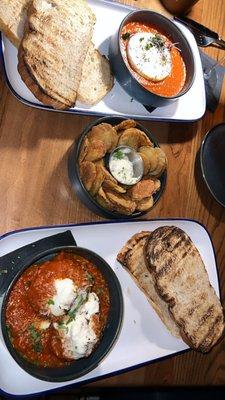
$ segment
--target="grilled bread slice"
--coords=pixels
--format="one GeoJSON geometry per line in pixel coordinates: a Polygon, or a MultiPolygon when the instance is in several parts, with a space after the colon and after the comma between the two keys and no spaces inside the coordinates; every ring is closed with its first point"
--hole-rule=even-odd
{"type": "Polygon", "coordinates": [[[95,49],[93,44],[91,43],[88,50],[82,69],[82,75],[78,91],[77,98],[80,102],[85,104],[92,105],[96,104],[112,89],[114,82],[113,76],[112,76],[109,63],[107,59],[99,53],[99,51],[95,49]]]}
{"type": "Polygon", "coordinates": [[[129,272],[137,284],[144,293],[152,306],[157,313],[160,318],[170,332],[176,337],[180,337],[179,328],[171,317],[169,312],[168,305],[159,295],[156,290],[152,276],[148,269],[145,258],[144,253],[144,249],[149,236],[150,232],[143,231],[135,235],[126,243],[117,256],[118,261],[122,263],[129,272]]]}
{"type": "MultiPolygon", "coordinates": [[[[95,49],[93,44],[91,42],[82,67],[82,75],[77,94],[77,100],[88,105],[93,105],[98,103],[112,88],[114,81],[110,69],[109,61],[95,49]]],[[[27,9],[32,0],[1,0],[0,5],[0,31],[1,29],[10,41],[18,48],[23,37],[25,24],[27,17],[27,9]]],[[[82,4],[87,6],[86,0],[80,0],[84,2],[82,4]]]]}
{"type": "Polygon", "coordinates": [[[198,251],[186,233],[179,228],[178,227],[161,227],[152,232],[148,237],[145,249],[146,257],[149,270],[155,282],[156,287],[162,299],[167,302],[170,311],[176,323],[179,327],[181,335],[184,341],[191,347],[202,352],[208,352],[217,342],[221,337],[224,331],[224,321],[223,310],[220,301],[210,283],[204,264],[198,251]]]}
{"type": "Polygon", "coordinates": [[[22,38],[24,31],[24,27],[27,15],[27,10],[30,0],[0,0],[0,29],[12,42],[16,47],[19,47],[20,42],[22,38]]]}
{"type": "Polygon", "coordinates": [[[19,60],[18,69],[21,76],[27,86],[40,101],[55,108],[64,109],[71,107],[75,104],[78,89],[81,78],[83,61],[86,55],[91,42],[95,20],[95,16],[84,0],[33,0],[28,10],[28,20],[26,32],[20,45],[19,52],[19,60]]]}

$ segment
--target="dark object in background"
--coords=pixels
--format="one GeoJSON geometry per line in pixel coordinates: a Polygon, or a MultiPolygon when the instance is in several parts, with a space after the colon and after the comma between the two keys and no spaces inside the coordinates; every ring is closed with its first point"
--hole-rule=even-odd
{"type": "Polygon", "coordinates": [[[180,14],[187,14],[190,9],[199,1],[197,0],[161,0],[162,3],[167,10],[173,14],[179,15],[180,14]]]}
{"type": "Polygon", "coordinates": [[[202,174],[206,184],[209,190],[217,202],[225,208],[225,122],[216,126],[209,131],[205,137],[202,143],[200,155],[202,174]]]}

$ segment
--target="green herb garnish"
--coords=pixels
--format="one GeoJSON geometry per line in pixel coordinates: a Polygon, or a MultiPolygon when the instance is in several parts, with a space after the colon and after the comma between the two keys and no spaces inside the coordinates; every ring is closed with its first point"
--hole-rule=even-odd
{"type": "Polygon", "coordinates": [[[66,330],[66,333],[68,333],[68,329],[69,330],[67,326],[62,322],[59,322],[58,325],[58,329],[65,330],[66,330]]]}
{"type": "Polygon", "coordinates": [[[124,153],[122,152],[123,151],[119,149],[115,151],[113,155],[114,158],[119,159],[123,159],[124,157],[124,153]]]}
{"type": "Polygon", "coordinates": [[[33,343],[33,347],[35,352],[40,353],[42,350],[41,338],[41,334],[38,332],[33,324],[31,324],[28,329],[29,332],[31,336],[33,343]]]}
{"type": "Polygon", "coordinates": [[[55,303],[53,299],[49,299],[47,303],[49,305],[54,305],[55,303]]]}
{"type": "Polygon", "coordinates": [[[86,272],[86,277],[89,283],[92,285],[94,284],[94,279],[92,275],[88,272],[86,272]]]}
{"type": "Polygon", "coordinates": [[[68,313],[69,318],[65,325],[67,325],[75,319],[76,314],[78,310],[81,306],[86,300],[87,296],[87,293],[83,294],[78,295],[75,301],[75,303],[74,305],[68,313]]]}
{"type": "Polygon", "coordinates": [[[138,40],[141,42],[145,39],[142,37],[138,40]]]}
{"type": "Polygon", "coordinates": [[[130,38],[131,34],[128,32],[127,32],[123,34],[122,37],[123,40],[128,40],[130,38]]]}
{"type": "Polygon", "coordinates": [[[97,295],[102,295],[104,293],[104,289],[101,287],[96,290],[97,295]]]}
{"type": "Polygon", "coordinates": [[[153,47],[153,44],[150,42],[148,42],[145,47],[145,50],[148,50],[153,47]]]}
{"type": "Polygon", "coordinates": [[[151,40],[152,44],[158,48],[158,49],[162,49],[165,45],[165,42],[161,35],[157,34],[155,34],[155,35],[151,40]]]}

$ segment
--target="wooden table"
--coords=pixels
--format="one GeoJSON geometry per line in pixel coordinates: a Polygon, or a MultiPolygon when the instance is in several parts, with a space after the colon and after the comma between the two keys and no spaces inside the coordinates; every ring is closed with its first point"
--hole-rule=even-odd
{"type": "MultiPolygon", "coordinates": [[[[93,118],[41,111],[23,105],[15,99],[6,86],[2,76],[0,76],[0,224],[0,233],[24,227],[44,225],[86,222],[94,222],[101,219],[85,208],[76,198],[68,182],[67,171],[67,152],[73,141],[93,118]]],[[[182,123],[173,124],[149,122],[143,122],[157,137],[169,159],[168,181],[165,193],[157,205],[147,216],[148,218],[167,217],[182,217],[195,219],[205,224],[213,239],[218,261],[223,304],[225,304],[225,210],[214,201],[206,188],[196,163],[196,156],[203,138],[211,127],[225,120],[225,90],[223,90],[219,106],[214,114],[207,112],[200,122],[188,124],[182,123]]],[[[115,377],[103,380],[93,385],[103,386],[150,385],[198,385],[225,384],[225,342],[223,341],[207,355],[202,355],[192,351],[182,355],[115,377]]],[[[225,38],[225,9],[223,0],[200,0],[191,13],[191,17],[219,32],[225,38]]],[[[150,8],[156,0],[143,0],[131,1],[127,0],[122,2],[150,8]]],[[[207,53],[215,58],[221,57],[223,51],[212,48],[207,48],[207,53]]]]}

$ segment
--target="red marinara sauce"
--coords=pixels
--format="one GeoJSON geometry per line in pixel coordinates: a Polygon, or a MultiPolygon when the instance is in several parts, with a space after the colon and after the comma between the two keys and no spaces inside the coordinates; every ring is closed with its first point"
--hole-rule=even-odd
{"type": "MultiPolygon", "coordinates": [[[[40,265],[33,265],[24,271],[11,290],[6,307],[6,321],[9,337],[13,346],[22,357],[33,363],[43,367],[62,367],[70,363],[67,359],[58,358],[55,351],[53,351],[55,337],[54,320],[40,313],[37,305],[42,304],[41,299],[45,293],[53,295],[52,282],[52,278],[59,279],[68,277],[81,287],[88,282],[90,290],[96,293],[99,299],[100,308],[99,317],[100,324],[99,337],[100,338],[106,324],[110,305],[109,292],[107,284],[99,269],[93,264],[84,258],[71,253],[61,252],[55,258],[40,265]],[[49,327],[44,330],[40,328],[40,324],[44,322],[49,322],[49,327]],[[32,288],[33,284],[35,296],[33,299],[40,300],[35,302],[35,307],[33,306],[32,297],[32,288]],[[40,285],[34,285],[35,282],[44,282],[44,288],[40,285]],[[67,269],[66,273],[65,265],[67,269]]],[[[60,323],[60,317],[56,318],[60,323]]]]}
{"type": "Polygon", "coordinates": [[[137,22],[130,22],[123,27],[120,38],[121,48],[122,55],[127,66],[131,73],[142,86],[149,91],[162,96],[166,97],[170,97],[175,96],[180,93],[184,86],[186,78],[186,68],[181,52],[177,49],[166,35],[158,30],[153,26],[137,22]],[[166,39],[166,43],[171,49],[172,69],[170,74],[166,78],[161,81],[157,82],[153,81],[142,76],[132,68],[128,60],[127,53],[127,47],[130,35],[137,33],[138,32],[150,32],[156,34],[163,35],[166,39]]]}

